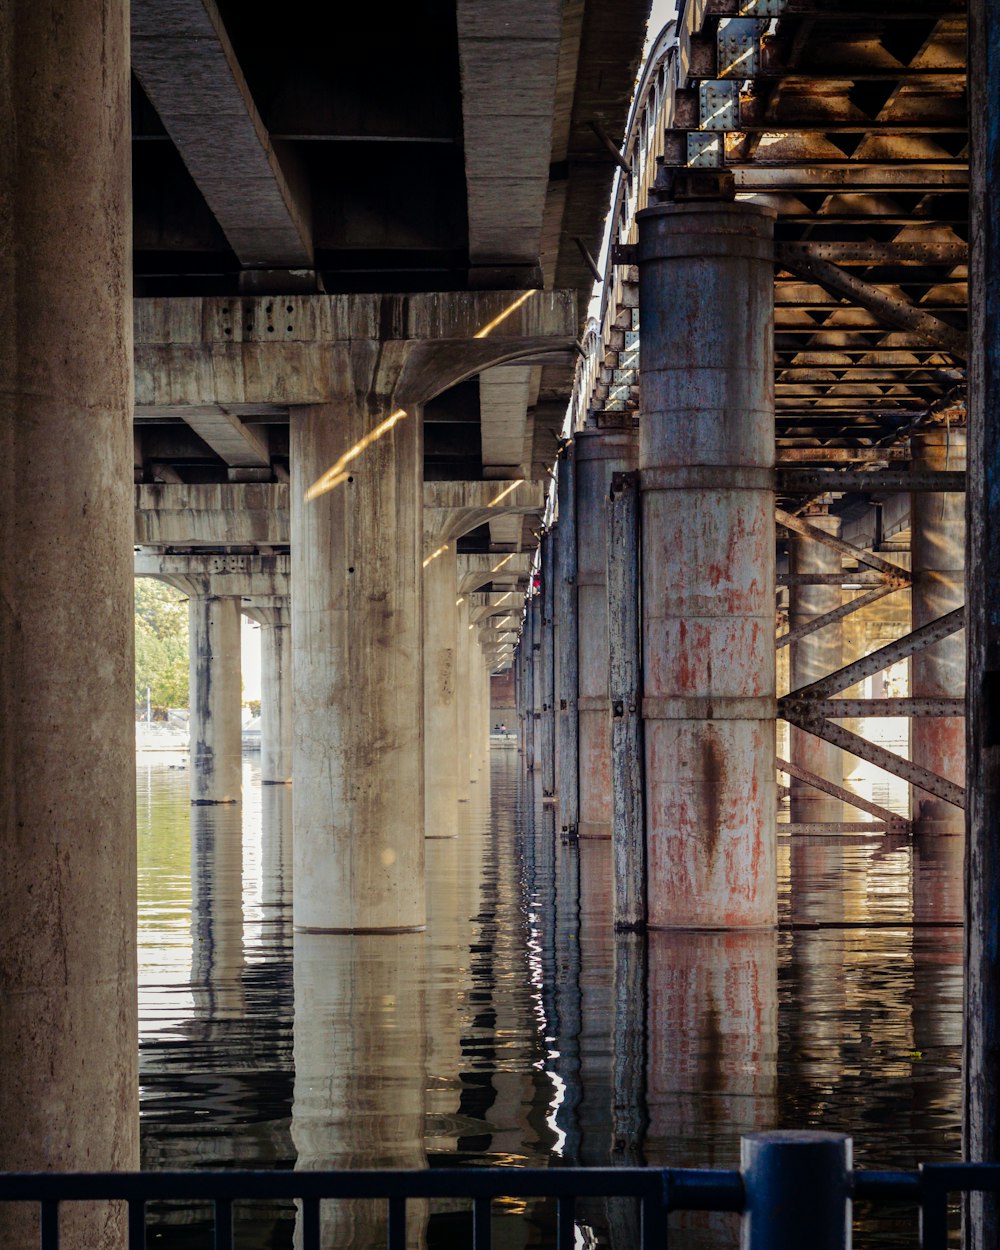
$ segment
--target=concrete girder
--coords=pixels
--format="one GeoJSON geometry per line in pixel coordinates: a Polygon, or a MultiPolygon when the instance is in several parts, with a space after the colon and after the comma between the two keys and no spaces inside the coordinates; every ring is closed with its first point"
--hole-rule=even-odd
{"type": "MultiPolygon", "coordinates": [[[[136,550],[134,561],[135,576],[156,578],[193,593],[217,596],[237,596],[243,599],[253,599],[257,608],[262,608],[272,599],[287,604],[290,593],[290,559],[287,554],[267,555],[225,555],[175,554],[136,550]]],[[[259,617],[248,610],[244,613],[259,621],[259,617]]]]}
{"type": "Polygon", "coordinates": [[[199,409],[187,409],[184,413],[184,420],[199,437],[230,467],[270,468],[270,457],[267,439],[256,430],[244,423],[240,416],[218,405],[214,405],[199,409]]]}
{"type": "Polygon", "coordinates": [[[482,279],[487,285],[492,274],[513,265],[536,269],[540,279],[539,261],[553,138],[553,103],[559,58],[563,7],[557,0],[507,0],[485,7],[474,0],[458,0],[457,19],[462,89],[468,207],[470,266],[484,270],[482,279]]]}
{"type": "MultiPolygon", "coordinates": [[[[154,483],[135,486],[135,545],[155,547],[191,546],[266,547],[290,545],[288,483],[248,483],[166,484],[154,483]]],[[[425,555],[430,555],[440,544],[457,539],[496,515],[509,512],[521,515],[537,515],[544,506],[544,483],[490,481],[486,482],[427,482],[423,488],[425,555]]],[[[491,557],[495,565],[503,556],[491,557]]]]}
{"type": "Polygon", "coordinates": [[[383,395],[390,407],[417,405],[487,368],[549,349],[572,350],[577,332],[575,291],[482,291],[432,294],[143,299],[134,301],[136,414],[149,410],[182,414],[188,407],[272,404],[291,406],[354,403],[354,380],[364,342],[379,346],[368,393],[383,395]]]}
{"type": "Polygon", "coordinates": [[[463,595],[473,593],[481,586],[492,583],[515,587],[530,575],[534,559],[533,553],[509,553],[505,555],[485,553],[473,553],[458,555],[458,594],[463,595]]]}
{"type": "Polygon", "coordinates": [[[167,12],[157,0],[134,0],[132,7],[132,67],[192,177],[243,266],[254,268],[312,268],[314,258],[309,205],[303,177],[286,150],[279,156],[254,103],[214,0],[173,0],[167,12]]]}
{"type": "Polygon", "coordinates": [[[545,485],[541,482],[524,480],[520,481],[489,480],[472,482],[446,481],[425,482],[423,492],[425,557],[429,557],[441,545],[458,539],[483,524],[492,522],[499,517],[514,517],[520,538],[521,518],[526,515],[541,515],[545,505],[545,485]]]}

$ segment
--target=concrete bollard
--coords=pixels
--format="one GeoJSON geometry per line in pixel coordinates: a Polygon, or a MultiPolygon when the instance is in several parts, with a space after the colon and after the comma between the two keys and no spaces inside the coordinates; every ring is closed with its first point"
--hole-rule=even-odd
{"type": "Polygon", "coordinates": [[[852,1140],[845,1135],[818,1131],[775,1131],[748,1135],[741,1138],[741,1167],[745,1189],[745,1204],[741,1225],[741,1250],[851,1250],[851,1212],[852,1140]]]}

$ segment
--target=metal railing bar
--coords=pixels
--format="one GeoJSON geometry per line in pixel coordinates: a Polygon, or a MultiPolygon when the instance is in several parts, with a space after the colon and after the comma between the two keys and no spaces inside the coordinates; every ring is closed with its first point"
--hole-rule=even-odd
{"type": "Polygon", "coordinates": [[[233,1219],[232,1202],[229,1197],[215,1199],[214,1250],[233,1250],[233,1219]]]}
{"type": "Polygon", "coordinates": [[[388,1250],[406,1250],[406,1197],[395,1196],[388,1199],[388,1250]]]}
{"type": "Polygon", "coordinates": [[[41,1250],[59,1250],[59,1200],[54,1198],[42,1201],[40,1211],[40,1244],[41,1250]]]}
{"type": "Polygon", "coordinates": [[[856,1199],[920,1203],[922,1191],[920,1176],[915,1172],[890,1171],[883,1172],[868,1171],[853,1173],[852,1197],[856,1199]]]}
{"type": "Polygon", "coordinates": [[[313,1197],[302,1199],[302,1218],[303,1250],[320,1250],[320,1203],[318,1198],[313,1197]]]}
{"type": "Polygon", "coordinates": [[[560,1197],[557,1201],[557,1250],[573,1250],[575,1242],[575,1201],[573,1197],[560,1197]]]}
{"type": "Polygon", "coordinates": [[[641,1236],[640,1250],[666,1250],[668,1236],[667,1217],[670,1194],[669,1180],[664,1176],[661,1184],[656,1191],[644,1196],[640,1206],[641,1236]]]}
{"type": "Polygon", "coordinates": [[[738,1171],[679,1169],[666,1169],[666,1181],[668,1189],[668,1210],[696,1210],[741,1212],[744,1207],[744,1191],[742,1177],[738,1171]]]}
{"type": "Polygon", "coordinates": [[[146,1242],[145,1202],[140,1198],[128,1202],[128,1250],[145,1250],[146,1242]]]}
{"type": "Polygon", "coordinates": [[[473,1250],[492,1250],[491,1201],[489,1197],[476,1197],[473,1204],[473,1250]]]}

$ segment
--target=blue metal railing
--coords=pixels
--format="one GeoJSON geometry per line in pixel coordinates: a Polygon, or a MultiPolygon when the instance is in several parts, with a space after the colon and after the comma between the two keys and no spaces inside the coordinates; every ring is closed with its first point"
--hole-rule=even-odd
{"type": "Polygon", "coordinates": [[[146,1204],[167,1201],[208,1201],[214,1204],[214,1250],[233,1250],[233,1204],[240,1201],[297,1200],[302,1250],[320,1250],[323,1200],[371,1200],[387,1207],[386,1250],[407,1250],[407,1202],[434,1199],[469,1199],[472,1207],[471,1250],[492,1250],[492,1204],[495,1199],[554,1198],[557,1212],[555,1250],[569,1250],[573,1246],[577,1199],[632,1198],[639,1204],[641,1234],[637,1250],[662,1250],[667,1244],[667,1215],[675,1211],[735,1212],[743,1216],[743,1245],[749,1250],[838,1250],[849,1246],[850,1203],[855,1199],[906,1204],[920,1208],[920,1250],[948,1250],[948,1198],[964,1192],[1000,1193],[1000,1164],[927,1164],[915,1172],[854,1171],[850,1167],[850,1139],[833,1134],[783,1132],[744,1138],[743,1170],[629,1168],[369,1170],[343,1171],[239,1171],[0,1174],[0,1202],[33,1203],[40,1211],[40,1250],[59,1250],[59,1211],[62,1203],[123,1201],[128,1207],[127,1250],[146,1250],[146,1204]],[[826,1155],[808,1149],[826,1145],[826,1155]]]}

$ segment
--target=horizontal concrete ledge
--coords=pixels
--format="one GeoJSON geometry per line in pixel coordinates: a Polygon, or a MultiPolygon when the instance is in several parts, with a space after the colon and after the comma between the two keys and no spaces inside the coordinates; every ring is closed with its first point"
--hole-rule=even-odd
{"type": "Polygon", "coordinates": [[[762,933],[775,932],[782,926],[776,921],[754,925],[729,925],[721,924],[713,925],[707,924],[689,925],[679,924],[673,925],[648,923],[646,927],[649,932],[706,933],[762,933]]]}
{"type": "Polygon", "coordinates": [[[406,933],[413,933],[426,931],[427,925],[416,926],[333,928],[296,925],[292,925],[295,932],[314,934],[343,935],[396,935],[406,933]]]}
{"type": "Polygon", "coordinates": [[[740,490],[771,491],[775,490],[775,474],[773,468],[758,466],[741,466],[685,465],[640,469],[640,491],[651,491],[725,489],[740,490]]]}
{"type": "Polygon", "coordinates": [[[215,799],[208,799],[200,798],[190,800],[191,805],[196,806],[233,805],[240,803],[241,799],[237,798],[215,799]]]}
{"type": "Polygon", "coordinates": [[[287,779],[277,780],[272,780],[262,779],[261,784],[269,786],[292,785],[292,778],[287,779]]]}
{"type": "Polygon", "coordinates": [[[644,720],[719,720],[770,721],[777,717],[777,699],[768,696],[723,697],[671,696],[644,696],[641,703],[641,714],[644,720]]]}

